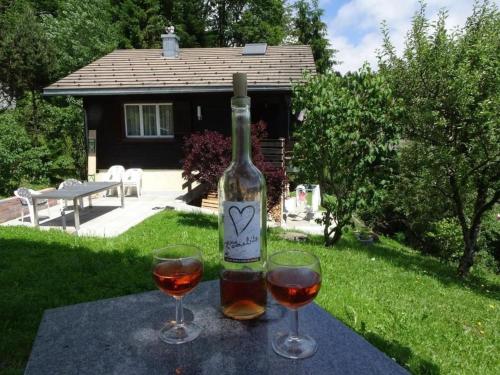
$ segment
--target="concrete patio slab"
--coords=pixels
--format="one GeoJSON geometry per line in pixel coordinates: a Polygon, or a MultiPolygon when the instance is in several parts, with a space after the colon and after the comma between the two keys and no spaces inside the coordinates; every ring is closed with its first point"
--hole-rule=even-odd
{"type": "MultiPolygon", "coordinates": [[[[127,196],[125,199],[125,208],[120,208],[120,197],[101,197],[92,199],[93,207],[88,207],[88,199],[84,198],[84,207],[80,212],[80,227],[79,236],[115,237],[121,234],[151,216],[166,208],[186,205],[182,199],[184,194],[180,191],[157,193],[144,193],[140,198],[133,196],[127,196]]],[[[55,228],[62,229],[62,218],[60,212],[61,206],[50,207],[49,213],[47,209],[39,211],[41,229],[48,229],[55,228]]],[[[72,210],[66,210],[66,221],[67,231],[71,233],[75,232],[74,225],[74,218],[72,210]]],[[[0,224],[6,226],[20,225],[29,226],[33,225],[27,217],[23,223],[19,218],[0,224]]]]}
{"type": "MultiPolygon", "coordinates": [[[[182,212],[216,215],[218,211],[189,205],[185,202],[182,190],[168,192],[144,192],[140,198],[133,196],[125,196],[125,208],[120,208],[120,198],[115,196],[111,197],[92,198],[93,208],[88,207],[88,199],[84,197],[84,208],[80,212],[80,236],[114,237],[119,235],[151,216],[167,208],[182,212]]],[[[320,235],[324,232],[322,226],[316,223],[312,217],[304,212],[298,212],[288,215],[286,222],[282,223],[281,227],[286,230],[292,230],[315,235],[320,235]]],[[[62,229],[62,218],[60,213],[61,205],[50,208],[49,212],[45,209],[39,211],[40,221],[40,229],[62,229]]],[[[66,232],[75,233],[73,211],[66,210],[66,232]]],[[[24,222],[19,218],[0,224],[4,226],[14,226],[18,225],[33,226],[27,216],[24,222]]],[[[268,222],[270,226],[278,226],[274,223],[268,222]]]]}
{"type": "Polygon", "coordinates": [[[290,208],[290,210],[286,215],[286,219],[281,226],[283,229],[288,230],[300,231],[304,233],[315,235],[323,235],[323,225],[316,223],[316,219],[321,217],[321,212],[310,212],[309,207],[297,208],[296,205],[296,201],[295,197],[288,197],[285,202],[285,208],[290,208]]]}

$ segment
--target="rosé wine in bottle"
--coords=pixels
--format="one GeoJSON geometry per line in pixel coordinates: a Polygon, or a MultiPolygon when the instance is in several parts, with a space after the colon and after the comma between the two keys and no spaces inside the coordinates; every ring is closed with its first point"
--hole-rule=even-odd
{"type": "Polygon", "coordinates": [[[222,311],[226,316],[239,320],[253,319],[263,314],[265,310],[267,295],[265,281],[266,239],[266,183],[263,175],[251,161],[250,99],[247,95],[246,74],[236,72],[233,76],[233,84],[234,96],[231,100],[232,114],[232,160],[219,182],[218,192],[219,198],[219,244],[222,268],[220,278],[221,303],[222,311]]]}

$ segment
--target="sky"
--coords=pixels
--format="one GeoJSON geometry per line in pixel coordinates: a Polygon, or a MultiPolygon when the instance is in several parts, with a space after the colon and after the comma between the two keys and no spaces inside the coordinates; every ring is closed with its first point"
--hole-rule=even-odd
{"type": "MultiPolygon", "coordinates": [[[[406,34],[411,24],[411,19],[418,7],[418,0],[319,0],[320,6],[324,11],[323,20],[326,24],[328,29],[328,34],[332,47],[339,50],[335,58],[343,63],[335,68],[343,73],[351,70],[355,70],[362,66],[364,61],[368,61],[372,66],[376,68],[376,49],[380,47],[382,39],[380,29],[380,25],[383,20],[387,22],[392,41],[398,52],[402,51],[406,34]]],[[[435,19],[440,8],[447,8],[449,16],[447,24],[448,28],[464,25],[466,19],[472,12],[473,0],[427,0],[427,14],[430,19],[435,19]]],[[[493,1],[500,6],[500,0],[493,1]]]]}

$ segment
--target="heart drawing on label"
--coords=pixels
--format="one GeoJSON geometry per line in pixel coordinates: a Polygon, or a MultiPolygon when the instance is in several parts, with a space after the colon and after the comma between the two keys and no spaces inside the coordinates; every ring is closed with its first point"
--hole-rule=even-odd
{"type": "Polygon", "coordinates": [[[235,231],[238,236],[249,226],[253,219],[255,215],[255,208],[249,205],[244,207],[240,210],[237,206],[230,206],[229,211],[229,216],[233,224],[235,231]]]}

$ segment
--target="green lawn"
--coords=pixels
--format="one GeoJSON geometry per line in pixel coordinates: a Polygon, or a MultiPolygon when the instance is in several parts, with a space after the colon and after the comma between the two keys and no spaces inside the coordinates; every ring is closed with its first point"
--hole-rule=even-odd
{"type": "MultiPolygon", "coordinates": [[[[500,281],[497,275],[476,272],[468,281],[462,282],[455,277],[455,269],[429,257],[425,257],[388,239],[382,239],[380,244],[367,247],[360,245],[349,234],[336,249],[324,249],[319,238],[300,244],[280,240],[273,230],[269,243],[270,252],[283,248],[301,248],[316,253],[321,258],[324,275],[323,287],[316,301],[323,307],[414,373],[469,374],[499,374],[500,281]]],[[[204,251],[205,279],[217,278],[218,247],[217,224],[215,217],[170,212],[157,214],[119,237],[112,239],[80,238],[58,231],[40,231],[27,228],[0,227],[0,374],[20,374],[25,366],[43,311],[49,308],[155,289],[149,273],[151,250],[171,242],[186,242],[198,244],[204,251]]]]}

